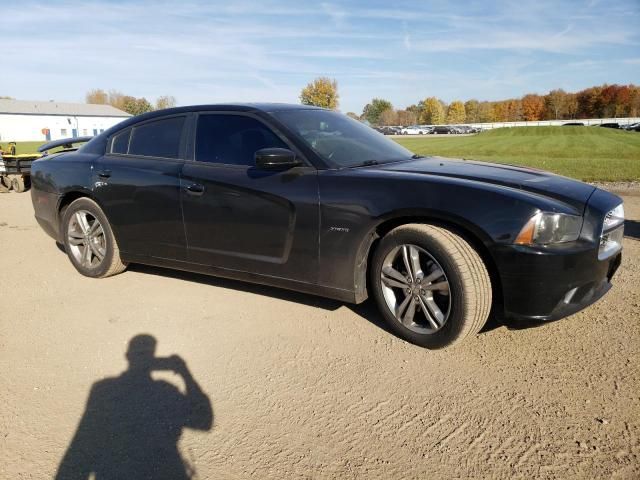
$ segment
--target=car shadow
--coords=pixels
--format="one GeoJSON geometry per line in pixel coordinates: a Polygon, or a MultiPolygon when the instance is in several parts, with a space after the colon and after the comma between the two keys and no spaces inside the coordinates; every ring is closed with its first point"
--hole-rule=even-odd
{"type": "MultiPolygon", "coordinates": [[[[165,277],[222,288],[226,288],[289,301],[319,308],[326,310],[333,311],[341,307],[343,303],[327,298],[266,285],[212,276],[200,273],[164,268],[141,264],[130,264],[127,270],[145,274],[165,277]]],[[[57,249],[66,255],[66,251],[63,244],[56,242],[57,249]]]]}
{"type": "Polygon", "coordinates": [[[99,380],[92,386],[83,416],[58,468],[55,480],[98,478],[96,479],[141,479],[146,478],[179,480],[195,478],[195,466],[180,455],[178,443],[184,428],[207,431],[213,427],[213,412],[210,400],[192,376],[184,360],[177,355],[161,358],[155,356],[156,339],[150,335],[144,334],[132,337],[127,351],[128,369],[116,377],[99,380]],[[184,393],[167,381],[153,379],[151,374],[156,371],[170,371],[179,375],[184,383],[184,393]]]}
{"type": "MultiPolygon", "coordinates": [[[[203,284],[215,287],[231,289],[314,307],[330,311],[334,311],[344,306],[372,324],[391,335],[396,335],[387,325],[371,297],[361,304],[351,304],[310,294],[275,287],[191,272],[158,267],[140,264],[131,264],[127,270],[145,274],[173,278],[179,280],[203,284]]],[[[484,334],[501,327],[517,330],[540,327],[550,322],[510,320],[499,313],[500,307],[492,309],[489,318],[479,334],[484,334]]],[[[65,253],[64,246],[57,243],[59,250],[65,253]]]]}
{"type": "Polygon", "coordinates": [[[633,220],[626,220],[624,227],[624,236],[628,238],[640,239],[640,222],[633,220]]]}
{"type": "MultiPolygon", "coordinates": [[[[167,269],[139,264],[134,264],[129,267],[130,271],[153,275],[157,275],[222,288],[226,288],[255,294],[306,305],[330,311],[334,311],[344,306],[376,327],[391,335],[396,335],[388,326],[372,297],[359,304],[351,304],[310,294],[293,291],[275,287],[236,280],[177,270],[167,269]]],[[[544,322],[521,322],[513,323],[496,312],[492,311],[487,322],[480,333],[486,333],[503,326],[512,329],[532,328],[544,325],[544,322]]]]}
{"type": "Polygon", "coordinates": [[[306,305],[332,311],[336,310],[343,305],[341,302],[327,298],[266,285],[212,276],[204,274],[138,264],[132,264],[128,267],[128,271],[138,272],[143,274],[160,276],[217,287],[241,291],[306,305]]]}
{"type": "Polygon", "coordinates": [[[266,285],[206,275],[192,272],[168,269],[140,264],[133,264],[129,266],[129,270],[141,273],[166,277],[222,288],[231,289],[314,307],[329,311],[335,311],[342,307],[347,308],[370,323],[388,333],[395,336],[393,332],[388,326],[371,297],[361,304],[351,304],[328,298],[266,285]]]}

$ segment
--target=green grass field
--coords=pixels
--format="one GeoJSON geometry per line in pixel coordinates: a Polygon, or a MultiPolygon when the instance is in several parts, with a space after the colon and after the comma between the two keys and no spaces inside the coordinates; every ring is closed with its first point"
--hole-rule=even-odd
{"type": "Polygon", "coordinates": [[[530,127],[504,128],[488,131],[474,136],[458,137],[453,135],[400,137],[393,138],[399,143],[418,154],[461,158],[512,164],[537,168],[586,181],[624,181],[640,179],[640,133],[623,131],[596,127],[561,127],[530,127]]]}
{"type": "MultiPolygon", "coordinates": [[[[25,154],[31,154],[38,153],[37,148],[47,142],[45,141],[34,141],[30,142],[16,142],[16,155],[25,154]]],[[[0,145],[4,151],[8,151],[9,142],[4,142],[0,141],[0,145]]],[[[62,149],[62,147],[58,147],[51,150],[50,149],[50,153],[53,153],[57,151],[62,149]]]]}
{"type": "MultiPolygon", "coordinates": [[[[640,133],[593,127],[520,127],[498,129],[471,136],[459,137],[455,135],[398,137],[393,139],[414,152],[423,155],[434,155],[520,165],[542,169],[586,181],[617,181],[640,180],[640,133]]],[[[19,142],[17,146],[17,153],[34,153],[43,142],[19,142]]],[[[5,149],[8,142],[0,142],[5,149]]]]}
{"type": "MultiPolygon", "coordinates": [[[[16,142],[16,154],[26,154],[37,153],[37,148],[45,143],[45,141],[38,141],[34,142],[16,142]]],[[[0,141],[0,145],[4,151],[8,151],[9,142],[4,141],[0,141]]]]}

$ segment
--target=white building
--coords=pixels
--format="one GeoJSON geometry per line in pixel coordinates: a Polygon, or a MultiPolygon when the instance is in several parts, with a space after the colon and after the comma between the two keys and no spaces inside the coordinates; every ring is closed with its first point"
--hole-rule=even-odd
{"type": "Polygon", "coordinates": [[[132,115],[108,105],[72,103],[28,101],[0,99],[0,142],[19,141],[44,141],[83,136],[95,136],[132,115]]]}

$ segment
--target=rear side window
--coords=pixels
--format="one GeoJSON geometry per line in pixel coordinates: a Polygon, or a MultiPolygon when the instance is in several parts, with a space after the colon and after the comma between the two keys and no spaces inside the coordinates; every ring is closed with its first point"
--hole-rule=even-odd
{"type": "Polygon", "coordinates": [[[128,129],[114,136],[113,141],[112,139],[111,153],[120,154],[128,154],[128,149],[131,130],[128,129]]]}
{"type": "Polygon", "coordinates": [[[180,144],[185,117],[173,117],[143,124],[132,129],[129,143],[128,154],[131,155],[148,156],[170,158],[178,158],[180,153],[180,144]]]}
{"type": "Polygon", "coordinates": [[[254,155],[256,151],[265,148],[289,148],[286,144],[267,127],[259,121],[248,116],[216,114],[217,115],[200,115],[198,119],[195,156],[197,161],[223,164],[251,166],[255,165],[254,155]]]}

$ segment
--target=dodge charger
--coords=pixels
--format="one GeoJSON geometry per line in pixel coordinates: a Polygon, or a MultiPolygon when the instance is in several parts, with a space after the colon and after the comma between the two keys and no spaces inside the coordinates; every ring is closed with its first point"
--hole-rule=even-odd
{"type": "MultiPolygon", "coordinates": [[[[428,348],[443,348],[478,333],[491,314],[537,321],[557,320],[587,307],[605,294],[621,261],[624,215],[621,198],[587,184],[530,168],[416,155],[365,125],[336,112],[306,106],[274,104],[231,104],[181,107],[149,113],[126,120],[80,146],[44,156],[32,164],[32,199],[37,221],[46,233],[62,244],[73,266],[83,275],[101,279],[124,271],[130,263],[147,264],[266,284],[358,304],[372,296],[392,332],[413,343],[428,348]]],[[[68,142],[44,144],[43,151],[68,142]]]]}

